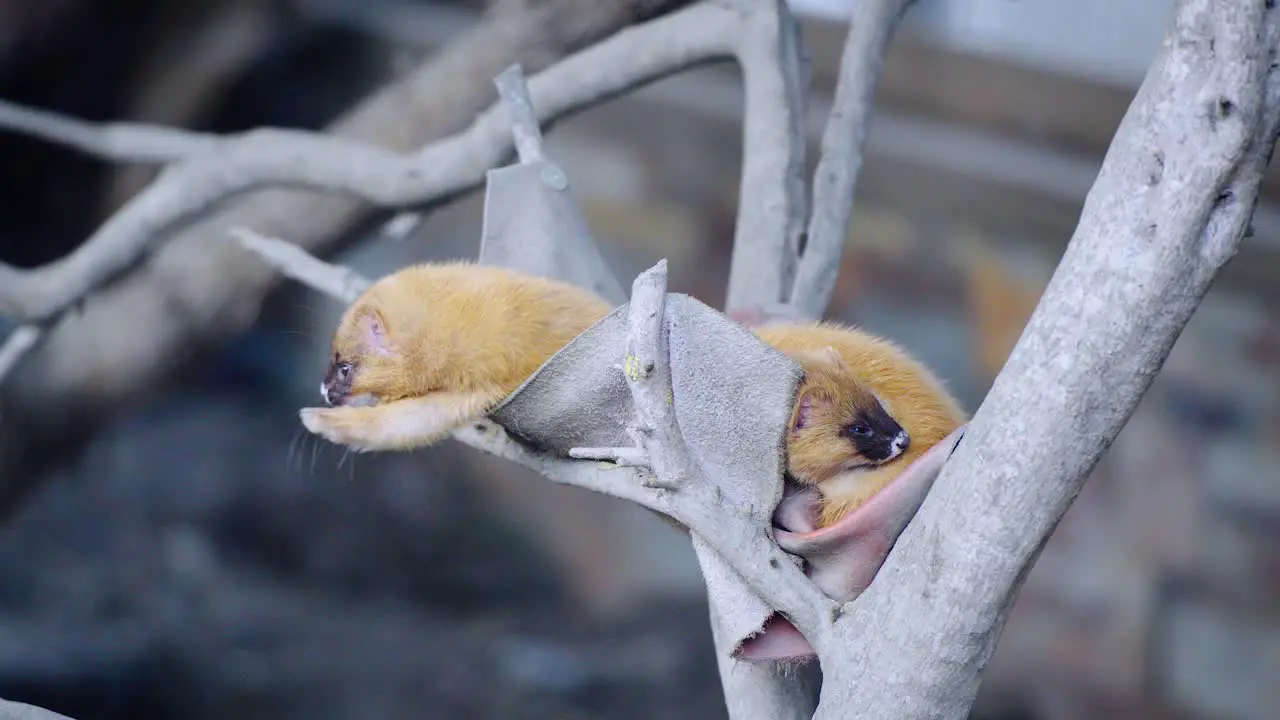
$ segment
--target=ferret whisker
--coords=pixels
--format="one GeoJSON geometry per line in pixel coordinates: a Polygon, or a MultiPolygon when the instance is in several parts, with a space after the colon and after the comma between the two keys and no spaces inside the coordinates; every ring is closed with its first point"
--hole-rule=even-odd
{"type": "Polygon", "coordinates": [[[308,474],[314,477],[317,458],[319,452],[320,444],[317,440],[313,445],[311,457],[310,469],[308,474]]]}
{"type": "Polygon", "coordinates": [[[291,475],[298,470],[300,470],[300,464],[299,443],[303,441],[303,436],[306,432],[305,429],[299,428],[293,434],[289,443],[286,458],[286,471],[291,475]]]}

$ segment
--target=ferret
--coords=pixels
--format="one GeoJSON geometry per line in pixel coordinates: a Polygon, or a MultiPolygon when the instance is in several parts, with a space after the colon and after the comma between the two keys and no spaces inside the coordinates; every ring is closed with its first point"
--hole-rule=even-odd
{"type": "Polygon", "coordinates": [[[852,512],[968,419],[961,407],[929,369],[892,342],[851,327],[825,322],[766,324],[752,329],[764,342],[797,362],[804,369],[787,444],[787,471],[798,484],[816,486],[823,497],[818,525],[824,528],[852,512]]]}
{"type": "Polygon", "coordinates": [[[357,451],[407,450],[429,446],[488,413],[538,369],[544,362],[613,309],[604,299],[576,286],[499,267],[460,261],[412,265],[373,282],[343,313],[332,340],[332,357],[319,390],[329,408],[303,408],[299,414],[307,430],[357,451]]]}

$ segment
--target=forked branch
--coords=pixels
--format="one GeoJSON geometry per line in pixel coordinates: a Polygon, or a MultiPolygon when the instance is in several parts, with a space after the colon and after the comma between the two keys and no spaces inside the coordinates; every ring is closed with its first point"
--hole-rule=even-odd
{"type": "MultiPolygon", "coordinates": [[[[1124,426],[1220,268],[1233,255],[1247,228],[1280,125],[1280,72],[1273,60],[1280,40],[1280,12],[1269,3],[1228,4],[1207,0],[1180,0],[1166,42],[1117,132],[1067,250],[1040,303],[958,449],[876,578],[838,628],[839,642],[852,651],[824,663],[823,708],[856,706],[858,718],[932,717],[957,720],[966,717],[1022,579],[1095,464],[1124,426]]],[[[823,718],[851,716],[834,710],[823,718]]]]}

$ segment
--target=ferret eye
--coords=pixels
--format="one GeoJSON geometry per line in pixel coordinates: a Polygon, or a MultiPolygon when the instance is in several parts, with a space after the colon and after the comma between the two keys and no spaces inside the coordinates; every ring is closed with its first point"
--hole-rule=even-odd
{"type": "Polygon", "coordinates": [[[338,365],[339,374],[344,378],[348,376],[352,368],[351,363],[347,362],[343,362],[338,365]]]}
{"type": "Polygon", "coordinates": [[[871,429],[863,425],[854,425],[849,428],[849,430],[853,435],[862,436],[866,436],[871,434],[871,429]]]}

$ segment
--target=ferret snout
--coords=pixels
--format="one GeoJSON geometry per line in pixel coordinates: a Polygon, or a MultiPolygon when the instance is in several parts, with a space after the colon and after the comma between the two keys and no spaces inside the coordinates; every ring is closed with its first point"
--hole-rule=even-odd
{"type": "Polygon", "coordinates": [[[325,381],[322,381],[320,385],[320,393],[322,397],[326,404],[332,406],[333,403],[330,397],[328,385],[325,381]]]}
{"type": "Polygon", "coordinates": [[[899,455],[909,447],[910,443],[910,436],[904,428],[898,432],[894,437],[891,444],[892,452],[893,457],[899,455]]]}

